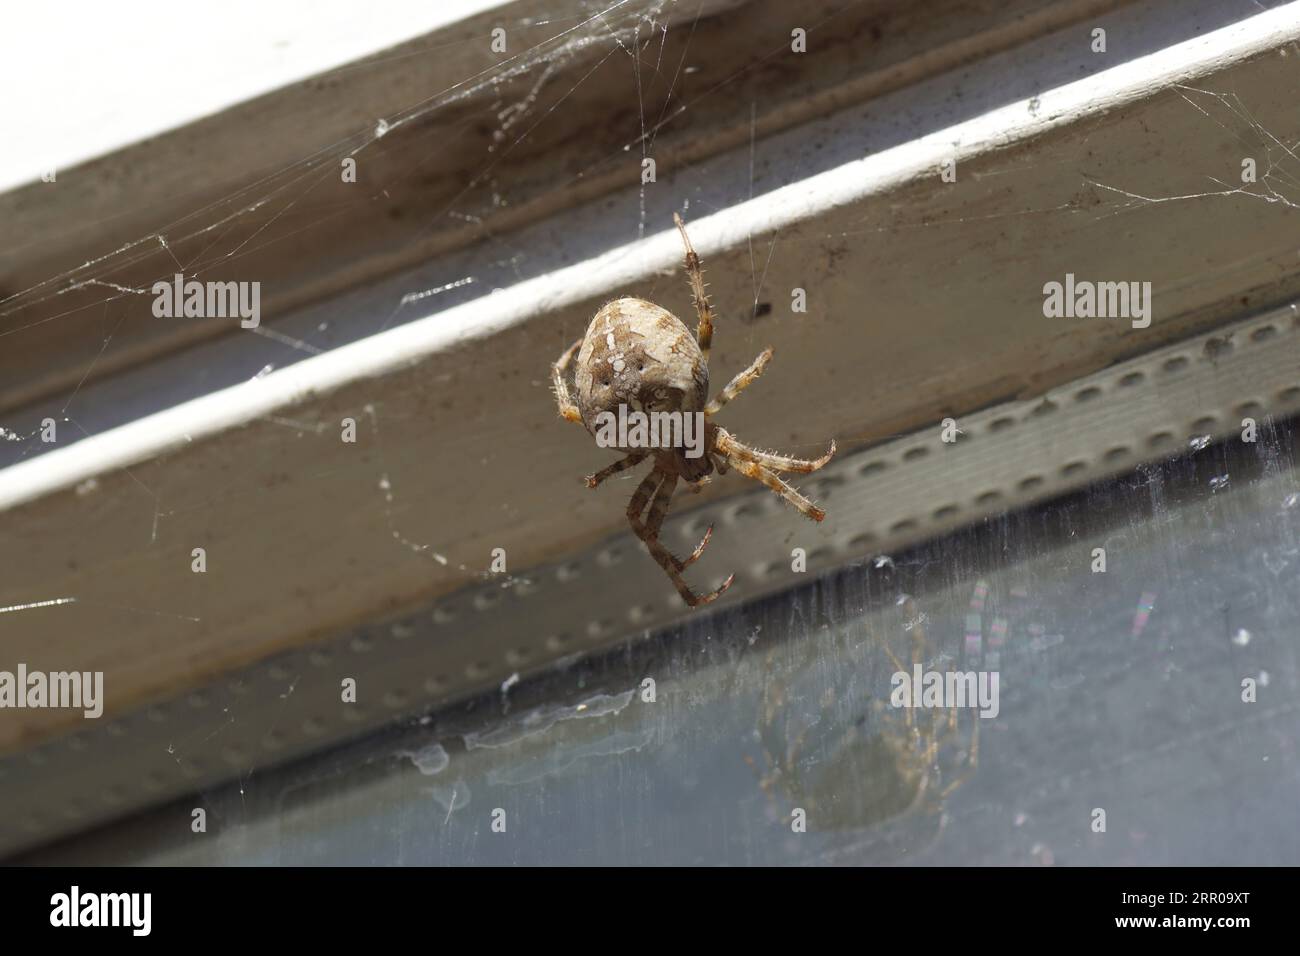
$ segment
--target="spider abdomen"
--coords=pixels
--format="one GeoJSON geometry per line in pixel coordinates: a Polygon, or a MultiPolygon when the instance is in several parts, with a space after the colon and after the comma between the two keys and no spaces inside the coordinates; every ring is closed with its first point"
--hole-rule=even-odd
{"type": "Polygon", "coordinates": [[[707,366],[695,337],[676,316],[659,306],[641,299],[627,297],[613,300],[598,311],[588,328],[577,357],[575,380],[578,407],[585,425],[594,435],[597,414],[617,411],[622,404],[630,411],[702,411],[707,401],[709,380],[707,366]]]}

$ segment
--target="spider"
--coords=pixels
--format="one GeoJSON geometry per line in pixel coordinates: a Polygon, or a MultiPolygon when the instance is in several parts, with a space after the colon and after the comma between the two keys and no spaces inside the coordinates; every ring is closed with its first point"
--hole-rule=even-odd
{"type": "Polygon", "coordinates": [[[772,347],[767,348],[710,402],[708,360],[713,334],[713,313],[706,295],[701,266],[680,216],[673,213],[685,250],[685,265],[699,322],[695,335],[676,316],[656,304],[627,296],[608,303],[597,312],[583,337],[568,348],[553,365],[553,383],[561,418],[583,425],[598,440],[598,417],[633,411],[644,413],[687,413],[703,424],[702,448],[658,447],[631,441],[632,432],[609,444],[627,454],[585,480],[594,490],[604,480],[651,458],[654,466],[635,491],[626,510],[629,523],[690,608],[711,603],[733,583],[734,573],[709,594],[696,595],[685,582],[681,573],[701,557],[713,531],[711,524],[696,549],[683,560],[672,555],[658,540],[670,499],[680,479],[697,492],[715,469],[721,475],[732,469],[767,486],[807,517],[820,523],[826,513],[782,480],[776,472],[812,473],[823,467],[835,453],[834,440],[826,454],[815,460],[797,459],[748,447],[709,419],[759,377],[773,356],[772,347]],[[565,380],[576,353],[576,404],[565,380]]]}

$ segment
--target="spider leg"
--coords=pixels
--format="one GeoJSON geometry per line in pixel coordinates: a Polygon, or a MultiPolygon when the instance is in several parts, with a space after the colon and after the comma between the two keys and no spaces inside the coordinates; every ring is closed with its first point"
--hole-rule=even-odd
{"type": "Polygon", "coordinates": [[[565,374],[573,357],[580,348],[583,340],[579,339],[565,351],[562,355],[553,365],[552,371],[553,385],[561,417],[569,421],[582,424],[582,419],[579,409],[572,400],[569,388],[565,378],[565,374]]]}
{"type": "Polygon", "coordinates": [[[724,454],[755,463],[777,471],[804,473],[810,473],[818,470],[830,461],[837,449],[833,439],[826,454],[820,458],[813,460],[800,459],[758,451],[741,443],[723,429],[719,429],[716,440],[716,447],[724,454]]]}
{"type": "Polygon", "coordinates": [[[623,471],[636,466],[648,456],[649,451],[639,451],[630,453],[618,461],[602,469],[596,473],[586,478],[587,487],[594,489],[602,482],[612,476],[623,471]]]}
{"type": "Polygon", "coordinates": [[[731,466],[744,475],[760,482],[782,497],[808,518],[820,522],[825,518],[825,512],[816,506],[808,499],[791,487],[773,472],[759,463],[747,460],[734,455],[729,455],[728,459],[731,466]]]}
{"type": "Polygon", "coordinates": [[[689,239],[680,215],[674,212],[674,221],[681,235],[685,250],[685,267],[691,286],[694,302],[698,317],[697,340],[705,362],[707,363],[711,346],[713,330],[713,315],[706,293],[700,261],[689,239]]]}
{"type": "MultiPolygon", "coordinates": [[[[676,476],[666,475],[652,499],[646,525],[648,534],[657,540],[661,530],[677,480],[676,476]]],[[[714,525],[710,524],[701,541],[689,557],[684,560],[673,558],[678,571],[682,571],[699,559],[711,536],[714,525]]]]}
{"type": "Polygon", "coordinates": [[[760,354],[748,368],[737,375],[712,401],[707,404],[704,410],[705,416],[711,416],[715,414],[730,401],[751,384],[760,376],[771,359],[773,354],[772,348],[768,347],[760,354]]]}
{"type": "MultiPolygon", "coordinates": [[[[627,510],[628,519],[634,531],[646,546],[652,557],[666,573],[687,605],[693,607],[709,603],[714,600],[731,585],[735,575],[730,576],[723,584],[713,591],[701,596],[694,594],[681,576],[680,569],[683,565],[658,540],[657,527],[652,530],[650,524],[643,524],[640,519],[641,512],[646,508],[653,486],[656,499],[660,498],[660,489],[665,485],[670,486],[662,507],[666,511],[667,499],[676,483],[676,477],[665,473],[656,468],[648,475],[635,492],[627,510]]],[[[661,525],[663,518],[652,515],[650,519],[661,525]]]]}
{"type": "Polygon", "coordinates": [[[640,517],[650,500],[651,496],[658,488],[666,475],[656,466],[646,476],[638,486],[629,502],[626,513],[630,523],[639,536],[644,527],[641,522],[640,517]]]}

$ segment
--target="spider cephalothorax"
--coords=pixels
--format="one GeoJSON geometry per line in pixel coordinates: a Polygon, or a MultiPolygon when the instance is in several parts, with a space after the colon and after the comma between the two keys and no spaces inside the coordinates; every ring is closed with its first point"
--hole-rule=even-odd
{"type": "Polygon", "coordinates": [[[803,460],[756,450],[741,443],[709,419],[760,375],[773,355],[770,347],[709,402],[708,360],[714,321],[705,292],[701,268],[679,215],[673,215],[684,244],[686,265],[699,322],[695,336],[676,316],[649,301],[624,297],[606,304],[592,320],[583,339],[570,346],[553,366],[553,380],[561,416],[586,427],[601,444],[627,452],[625,457],[586,479],[592,489],[605,479],[653,456],[654,467],[636,490],[627,509],[630,524],[690,607],[711,602],[731,585],[734,574],[706,596],[694,595],[680,573],[700,557],[713,529],[711,525],[692,554],[680,561],[658,541],[671,496],[680,478],[696,488],[715,469],[722,475],[732,468],[767,485],[806,516],[820,522],[826,515],[781,479],[776,472],[810,473],[824,466],[835,453],[834,441],[823,458],[803,460]],[[576,404],[571,396],[566,374],[576,352],[576,404]]]}

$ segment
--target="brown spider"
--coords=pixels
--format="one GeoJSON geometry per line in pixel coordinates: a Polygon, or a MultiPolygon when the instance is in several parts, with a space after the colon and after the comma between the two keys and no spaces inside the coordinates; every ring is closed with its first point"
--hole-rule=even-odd
{"type": "Polygon", "coordinates": [[[835,444],[818,460],[801,460],[748,447],[708,419],[760,376],[774,353],[769,346],[710,402],[708,362],[714,322],[699,261],[679,215],[673,214],[685,248],[685,264],[699,321],[695,336],[674,314],[646,300],[626,297],[609,302],[596,313],[583,338],[571,345],[553,365],[553,382],[561,417],[584,426],[597,440],[611,417],[631,411],[645,413],[686,413],[702,424],[702,447],[691,449],[681,444],[652,447],[629,431],[606,445],[628,452],[623,458],[586,479],[588,488],[653,456],[654,467],[634,492],[626,513],[632,528],[672,581],[684,601],[692,608],[713,601],[732,584],[734,573],[710,593],[697,597],[683,580],[680,572],[700,558],[713,529],[711,524],[697,548],[684,560],[674,557],[658,540],[677,480],[683,479],[697,492],[713,470],[723,475],[731,468],[766,485],[810,519],[821,522],[826,514],[782,480],[775,472],[811,473],[823,467],[835,453],[835,444]],[[576,352],[578,359],[574,377],[578,399],[572,400],[565,375],[576,352]],[[640,520],[648,505],[648,518],[640,520]]]}

